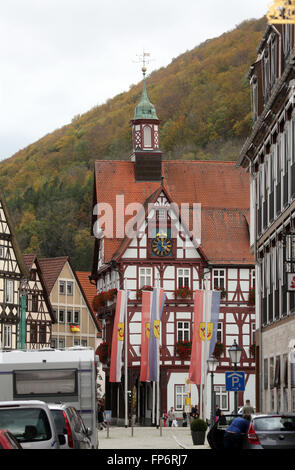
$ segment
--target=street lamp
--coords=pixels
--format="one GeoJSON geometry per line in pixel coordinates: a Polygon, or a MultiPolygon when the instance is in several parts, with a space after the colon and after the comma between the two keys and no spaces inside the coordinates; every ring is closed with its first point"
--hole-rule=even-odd
{"type": "MultiPolygon", "coordinates": [[[[233,344],[228,350],[230,356],[230,360],[234,367],[234,370],[237,370],[237,364],[241,363],[240,362],[241,354],[242,353],[242,349],[236,342],[236,340],[235,339],[233,344]]],[[[237,401],[237,391],[234,391],[234,414],[237,414],[237,410],[238,406],[237,401]]]]}
{"type": "Polygon", "coordinates": [[[210,418],[211,428],[214,424],[214,417],[215,413],[214,406],[215,402],[214,397],[214,372],[216,371],[219,361],[213,356],[211,356],[207,361],[208,369],[211,375],[211,413],[210,418]]]}

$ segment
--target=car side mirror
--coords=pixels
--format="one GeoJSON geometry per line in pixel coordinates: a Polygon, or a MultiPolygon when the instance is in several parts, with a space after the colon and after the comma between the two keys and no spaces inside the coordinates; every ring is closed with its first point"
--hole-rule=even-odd
{"type": "Polygon", "coordinates": [[[58,440],[60,445],[65,445],[66,443],[66,439],[64,434],[58,434],[58,440]]]}

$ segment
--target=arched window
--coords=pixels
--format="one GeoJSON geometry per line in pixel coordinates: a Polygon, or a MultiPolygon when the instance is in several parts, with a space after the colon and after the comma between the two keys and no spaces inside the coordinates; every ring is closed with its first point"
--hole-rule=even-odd
{"type": "Polygon", "coordinates": [[[151,148],[152,146],[152,131],[150,126],[146,125],[145,127],[144,125],[144,147],[147,148],[151,148]]]}

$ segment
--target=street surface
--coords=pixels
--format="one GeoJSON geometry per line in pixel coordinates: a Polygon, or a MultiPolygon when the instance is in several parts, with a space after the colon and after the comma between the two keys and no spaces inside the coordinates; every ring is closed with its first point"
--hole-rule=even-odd
{"type": "Polygon", "coordinates": [[[98,430],[99,449],[179,449],[211,449],[206,440],[204,445],[193,445],[190,428],[180,427],[163,427],[162,429],[154,427],[133,427],[133,436],[131,427],[126,428],[124,427],[110,426],[109,430],[98,430]]]}

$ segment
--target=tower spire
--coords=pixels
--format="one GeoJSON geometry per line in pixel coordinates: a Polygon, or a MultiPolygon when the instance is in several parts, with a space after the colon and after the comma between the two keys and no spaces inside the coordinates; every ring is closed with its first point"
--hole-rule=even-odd
{"type": "Polygon", "coordinates": [[[142,94],[140,100],[135,109],[132,124],[133,153],[131,158],[134,163],[136,181],[160,181],[161,177],[161,152],[159,148],[159,122],[155,107],[150,101],[147,93],[146,80],[147,65],[150,55],[149,53],[143,52],[138,61],[142,63],[143,83],[142,94]]]}

